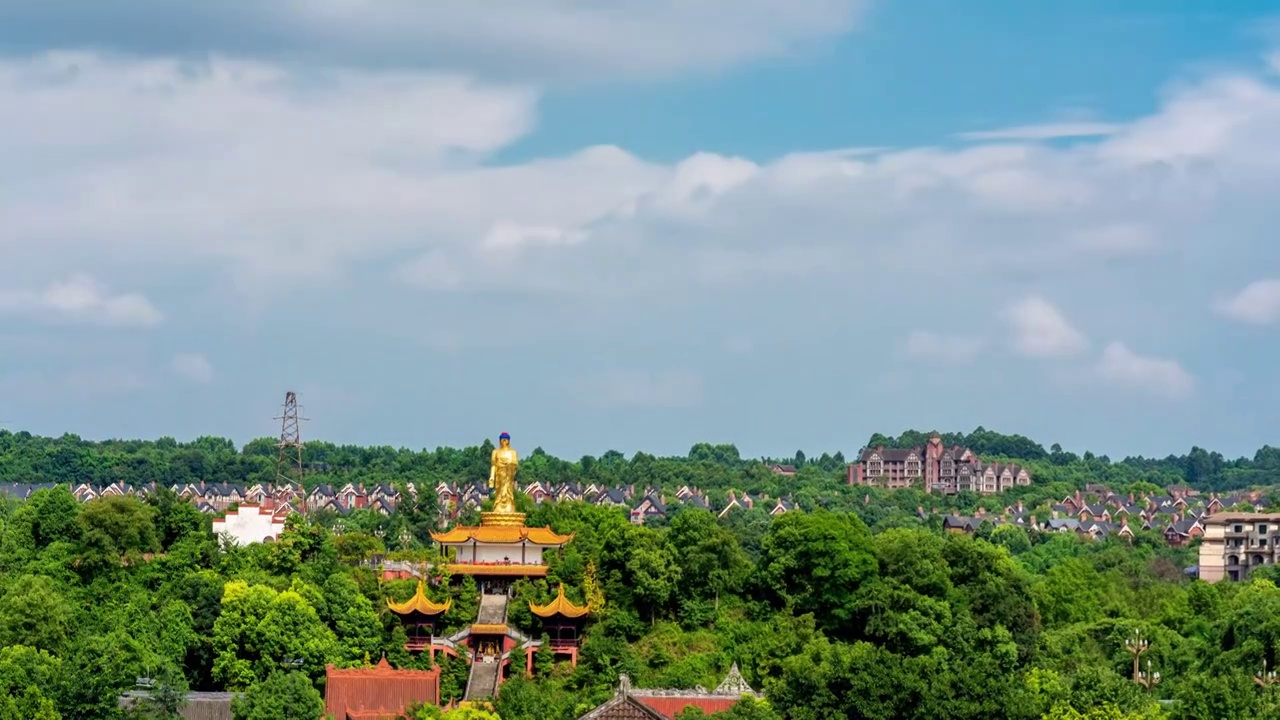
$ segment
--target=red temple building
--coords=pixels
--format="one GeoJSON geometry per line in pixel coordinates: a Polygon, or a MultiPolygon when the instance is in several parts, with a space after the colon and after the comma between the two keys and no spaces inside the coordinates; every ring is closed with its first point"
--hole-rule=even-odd
{"type": "MultiPolygon", "coordinates": [[[[566,598],[564,585],[560,584],[555,599],[544,605],[529,604],[530,611],[541,620],[542,627],[549,639],[551,650],[555,656],[568,658],[572,664],[576,667],[583,626],[591,606],[579,606],[566,598]]],[[[527,665],[531,673],[534,648],[528,648],[530,662],[527,665]]]]}
{"type": "Polygon", "coordinates": [[[745,696],[763,700],[763,695],[753,690],[747,683],[734,662],[723,681],[712,692],[698,686],[692,689],[642,689],[632,687],[629,677],[624,674],[619,677],[619,685],[612,699],[581,716],[578,720],[672,720],[685,709],[696,708],[708,715],[729,710],[745,696]]]}
{"type": "Polygon", "coordinates": [[[440,669],[436,667],[429,670],[393,669],[384,657],[377,665],[371,668],[359,668],[339,669],[330,664],[326,669],[325,708],[327,714],[335,720],[394,720],[410,705],[421,703],[439,704],[440,680],[440,669]]]}

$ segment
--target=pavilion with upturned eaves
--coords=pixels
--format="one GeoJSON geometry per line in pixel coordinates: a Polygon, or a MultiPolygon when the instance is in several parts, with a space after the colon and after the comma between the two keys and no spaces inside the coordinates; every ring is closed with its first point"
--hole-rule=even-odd
{"type": "MultiPolygon", "coordinates": [[[[542,628],[549,638],[550,648],[554,655],[568,658],[572,665],[576,666],[583,625],[591,609],[589,604],[584,606],[575,604],[566,597],[564,585],[560,583],[555,600],[543,605],[529,603],[529,610],[541,620],[542,628]]],[[[532,668],[532,662],[527,666],[532,668]]]]}
{"type": "Polygon", "coordinates": [[[511,580],[522,577],[545,577],[548,569],[543,554],[548,549],[562,549],[574,536],[558,534],[549,527],[526,527],[522,525],[482,525],[475,527],[458,526],[442,533],[432,533],[432,537],[446,552],[453,550],[446,566],[450,574],[475,576],[482,588],[506,586],[511,580]]]}
{"type": "Polygon", "coordinates": [[[450,609],[453,600],[447,600],[443,603],[437,603],[428,598],[425,593],[425,581],[419,580],[415,594],[408,601],[396,602],[388,598],[387,603],[389,609],[400,617],[408,636],[405,648],[411,651],[428,650],[434,660],[436,630],[442,615],[450,609]]]}

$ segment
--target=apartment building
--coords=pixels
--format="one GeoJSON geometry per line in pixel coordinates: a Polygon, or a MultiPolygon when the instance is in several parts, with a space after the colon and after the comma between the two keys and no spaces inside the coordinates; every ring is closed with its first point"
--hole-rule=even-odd
{"type": "Polygon", "coordinates": [[[1201,520],[1204,529],[1199,554],[1199,577],[1206,582],[1246,580],[1254,568],[1275,563],[1277,558],[1277,545],[1280,541],[1280,514],[1224,511],[1209,515],[1201,520]]]}
{"type": "Polygon", "coordinates": [[[913,487],[919,487],[928,491],[949,494],[966,491],[988,494],[1004,492],[1016,486],[1030,485],[1031,479],[1026,470],[1014,463],[985,463],[969,449],[958,446],[946,447],[939,435],[934,433],[924,447],[900,449],[878,447],[864,449],[857,462],[849,465],[848,482],[852,485],[868,485],[891,489],[913,487]]]}

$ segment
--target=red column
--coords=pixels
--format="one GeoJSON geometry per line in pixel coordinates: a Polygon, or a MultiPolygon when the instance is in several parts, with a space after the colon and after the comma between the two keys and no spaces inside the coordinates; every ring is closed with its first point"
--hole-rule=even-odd
{"type": "Polygon", "coordinates": [[[529,647],[525,649],[526,657],[526,678],[533,678],[534,647],[529,647]]]}

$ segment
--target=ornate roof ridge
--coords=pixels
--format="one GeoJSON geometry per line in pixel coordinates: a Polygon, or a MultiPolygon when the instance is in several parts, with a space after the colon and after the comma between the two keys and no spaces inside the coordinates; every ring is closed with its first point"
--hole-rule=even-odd
{"type": "Polygon", "coordinates": [[[717,695],[731,695],[740,696],[746,694],[755,695],[759,695],[746,681],[742,675],[738,665],[735,660],[731,665],[729,672],[713,692],[717,695]]]}
{"type": "Polygon", "coordinates": [[[733,662],[726,676],[714,690],[708,691],[705,687],[698,685],[690,689],[678,689],[666,688],[646,689],[632,687],[629,676],[624,675],[620,677],[618,692],[637,697],[666,697],[708,699],[732,697],[736,698],[745,695],[762,698],[763,694],[754,690],[745,680],[741,673],[737,663],[733,662]]]}
{"type": "Polygon", "coordinates": [[[473,527],[457,526],[443,532],[432,532],[431,536],[437,542],[443,544],[451,544],[467,542],[506,544],[528,541],[534,544],[552,546],[562,545],[573,539],[574,534],[561,535],[552,530],[550,526],[534,527],[522,526],[518,527],[482,526],[473,527]]]}
{"type": "Polygon", "coordinates": [[[377,664],[370,667],[358,667],[340,668],[332,664],[326,665],[326,675],[330,677],[347,678],[359,677],[370,678],[392,678],[404,680],[423,678],[422,679],[437,677],[440,671],[438,667],[428,670],[405,668],[396,668],[387,663],[385,657],[377,664]]]}
{"type": "Polygon", "coordinates": [[[386,600],[388,608],[393,612],[402,615],[417,612],[426,615],[434,615],[443,613],[448,611],[452,604],[452,599],[447,600],[443,603],[436,603],[425,595],[425,580],[419,579],[414,596],[404,602],[394,602],[390,597],[386,600]]]}
{"type": "Polygon", "coordinates": [[[531,612],[540,617],[546,618],[559,614],[569,618],[576,618],[581,617],[589,613],[591,609],[590,604],[583,606],[568,600],[565,594],[565,585],[560,582],[556,598],[546,604],[540,605],[530,602],[529,607],[531,612]]]}

